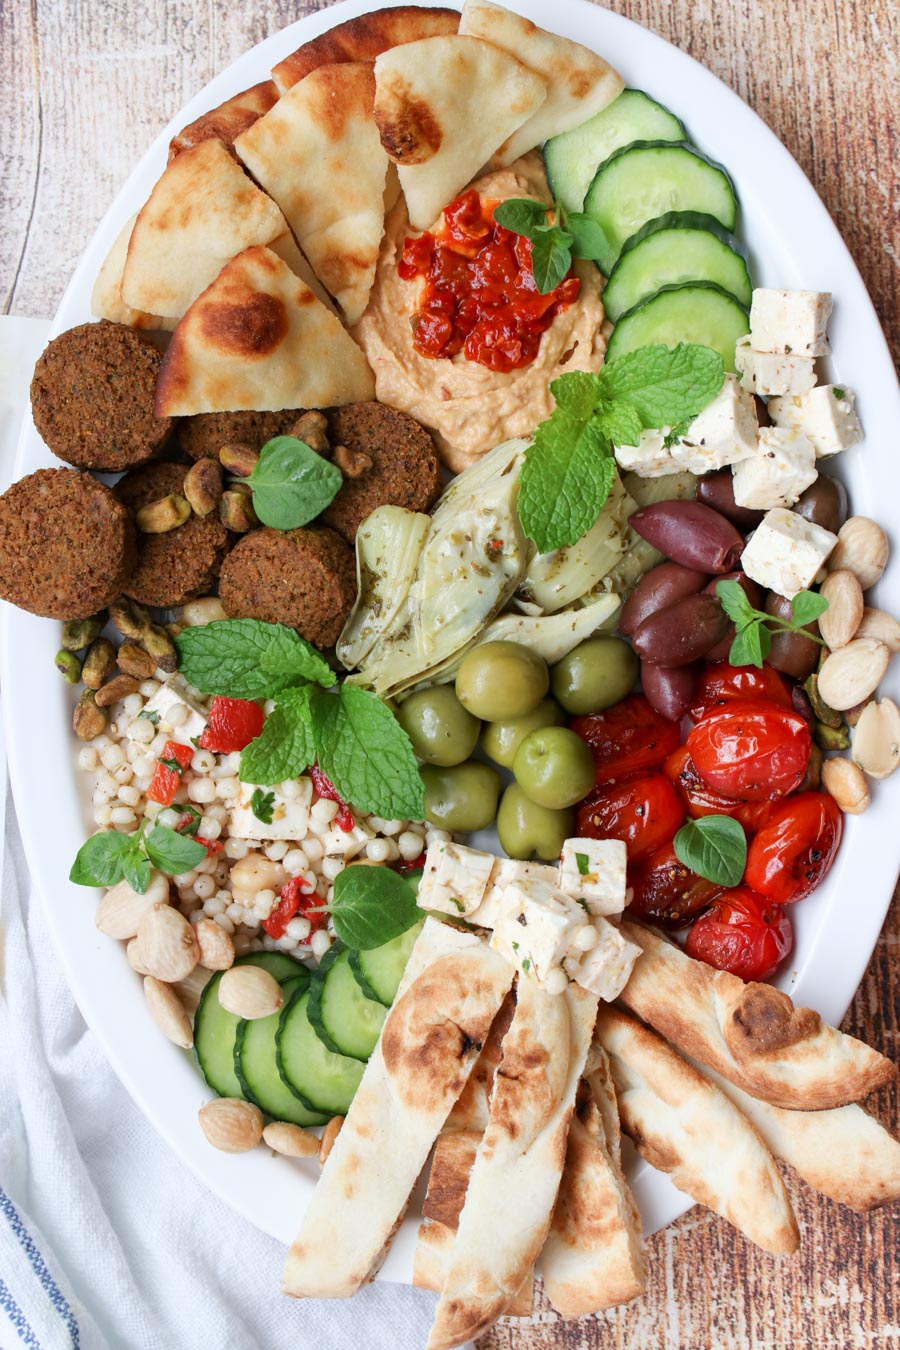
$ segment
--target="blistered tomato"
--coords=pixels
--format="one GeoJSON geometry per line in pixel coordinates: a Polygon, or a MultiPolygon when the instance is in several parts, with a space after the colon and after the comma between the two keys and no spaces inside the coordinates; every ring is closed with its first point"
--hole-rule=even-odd
{"type": "Polygon", "coordinates": [[[753,839],[749,848],[745,877],[748,885],[761,894],[782,905],[804,899],[818,886],[831,867],[840,845],[843,819],[842,814],[833,798],[826,793],[806,792],[792,797],[777,809],[769,822],[753,839]]]}
{"type": "Polygon", "coordinates": [[[665,759],[663,773],[668,777],[692,818],[715,814],[727,815],[739,821],[748,834],[754,834],[767,823],[776,808],[772,801],[757,801],[741,802],[714,791],[700,778],[687,746],[681,746],[665,759]]]}
{"type": "Polygon", "coordinates": [[[686,744],[698,773],[707,786],[736,800],[750,801],[780,798],[800,786],[807,771],[812,742],[807,722],[796,713],[769,703],[735,701],[725,705],[722,711],[708,715],[690,731],[686,744]]]}
{"type": "Polygon", "coordinates": [[[626,844],[629,862],[642,857],[671,840],[684,819],[684,809],[670,782],[660,772],[629,777],[595,791],[578,808],[576,832],[582,837],[620,840],[626,844]]]}
{"type": "Polygon", "coordinates": [[[764,980],[772,974],[793,948],[793,932],[790,920],[784,908],[743,885],[720,894],[706,913],[696,921],[689,932],[685,946],[688,955],[722,970],[727,970],[745,980],[764,980]]]}
{"type": "Polygon", "coordinates": [[[659,768],[670,753],[678,747],[680,737],[678,724],[660,716],[642,695],[632,695],[600,713],[575,718],[568,725],[587,741],[595,760],[598,784],[614,781],[636,772],[659,768]]]}
{"type": "Polygon", "coordinates": [[[214,696],[207,723],[199,738],[199,746],[214,753],[230,753],[242,750],[263,731],[264,712],[257,703],[248,700],[214,696]]]}
{"type": "Polygon", "coordinates": [[[181,781],[185,769],[190,766],[194,752],[193,748],[173,741],[166,741],[162,753],[157,762],[153,777],[147,791],[147,798],[166,806],[171,805],[181,781]]]}
{"type": "Polygon", "coordinates": [[[629,907],[631,913],[665,927],[680,928],[705,909],[725,889],[689,869],[677,858],[672,843],[667,843],[629,869],[628,878],[633,894],[629,907]]]}
{"type": "Polygon", "coordinates": [[[770,666],[757,667],[734,667],[724,661],[703,667],[690,711],[691,717],[696,721],[736,700],[765,700],[787,708],[792,706],[790,693],[782,676],[770,666]]]}

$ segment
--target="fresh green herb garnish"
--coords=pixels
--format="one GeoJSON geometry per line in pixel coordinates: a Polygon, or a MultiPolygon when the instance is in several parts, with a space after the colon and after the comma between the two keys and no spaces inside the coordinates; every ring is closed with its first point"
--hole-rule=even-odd
{"type": "Polygon", "coordinates": [[[311,449],[304,441],[292,436],[278,436],[269,441],[261,450],[259,461],[246,481],[252,490],[254,511],[263,524],[281,530],[299,528],[318,516],[333,500],[343,483],[342,474],[336,466],[311,449]]]}
{"type": "Polygon", "coordinates": [[[76,884],[95,887],[112,887],[124,878],[137,893],[144,894],[149,886],[151,865],[170,876],[189,871],[208,855],[205,846],[167,827],[156,824],[147,836],[144,826],[131,835],[108,831],[92,836],[80,849],[70,871],[69,879],[76,884]]]}
{"type": "Polygon", "coordinates": [[[460,914],[464,914],[465,910],[463,904],[459,899],[454,897],[450,897],[450,901],[456,908],[460,914]]]}
{"type": "Polygon", "coordinates": [[[184,768],[178,760],[174,758],[168,758],[160,757],[158,763],[180,776],[184,773],[184,768]]]}
{"type": "Polygon", "coordinates": [[[576,851],[575,856],[576,864],[579,875],[584,876],[588,874],[589,870],[589,860],[588,855],[576,851]]]}
{"type": "Polygon", "coordinates": [[[737,820],[723,815],[709,815],[688,822],[674,835],[673,846],[677,858],[688,868],[716,884],[730,887],[738,885],[743,877],[747,854],[747,842],[743,828],[737,820]]]}
{"type": "Polygon", "coordinates": [[[533,199],[512,198],[500,203],[494,210],[494,219],[503,227],[530,240],[532,244],[532,269],[536,286],[541,295],[549,293],[563,280],[571,267],[573,258],[601,261],[609,254],[609,245],[606,235],[597,222],[582,213],[569,213],[556,201],[551,207],[533,199]],[[548,221],[548,213],[553,213],[554,222],[548,221]]]}
{"type": "Polygon", "coordinates": [[[697,344],[680,344],[672,350],[662,345],[639,348],[609,363],[596,374],[569,372],[555,379],[550,387],[557,404],[550,416],[538,426],[523,465],[517,507],[524,530],[543,554],[575,543],[593,526],[607,499],[616,473],[613,445],[637,445],[642,430],[677,425],[693,419],[717,395],[725,379],[722,355],[697,344]]]}
{"type": "MultiPolygon", "coordinates": [[[[729,663],[734,666],[749,665],[761,667],[770,651],[772,636],[780,632],[798,632],[820,617],[828,607],[828,601],[818,593],[810,591],[799,591],[791,601],[792,619],[782,620],[754,608],[739,583],[732,580],[724,580],[717,583],[716,593],[726,613],[735,625],[736,633],[729,652],[729,663]]],[[[822,640],[811,633],[806,635],[823,645],[822,640]]]]}
{"type": "Polygon", "coordinates": [[[176,832],[182,835],[192,837],[197,835],[202,814],[196,807],[188,803],[182,803],[176,809],[180,811],[181,817],[176,827],[176,832]]]}
{"type": "Polygon", "coordinates": [[[390,818],[421,819],[424,814],[424,786],[410,741],[392,713],[378,696],[357,686],[343,683],[337,697],[319,696],[312,704],[312,723],[319,765],[343,798],[367,811],[390,818]]]}
{"type": "Polygon", "coordinates": [[[252,794],[250,804],[251,810],[256,818],[265,824],[271,824],[273,819],[275,796],[274,792],[266,792],[258,786],[252,794]]]}
{"type": "Polygon", "coordinates": [[[833,395],[836,400],[842,400],[846,397],[846,393],[844,389],[836,387],[833,387],[833,395]]]}
{"type": "Polygon", "coordinates": [[[522,969],[524,973],[528,973],[531,968],[531,963],[530,959],[526,958],[522,962],[522,969]]]}
{"type": "Polygon", "coordinates": [[[160,716],[158,711],[145,709],[137,714],[137,720],[144,719],[151,723],[154,727],[158,725],[160,716]]]}
{"type": "Polygon", "coordinates": [[[287,626],[250,619],[216,621],[207,625],[184,629],[175,639],[179,654],[179,671],[189,683],[202,692],[252,700],[276,696],[284,688],[305,681],[312,681],[324,687],[335,684],[335,675],[317,650],[287,626]]]}
{"type": "Polygon", "coordinates": [[[348,867],[335,878],[331,912],[335,930],[338,936],[347,946],[357,950],[369,950],[387,943],[415,925],[423,916],[416,903],[415,892],[408,882],[389,868],[348,867]]]}
{"type": "Polygon", "coordinates": [[[266,719],[262,733],[245,748],[241,755],[239,774],[242,781],[257,784],[270,785],[297,778],[316,761],[316,753],[311,712],[311,703],[317,692],[315,687],[309,684],[283,690],[278,696],[275,708],[266,719]]]}
{"type": "Polygon", "coordinates": [[[175,875],[191,870],[208,855],[204,845],[165,826],[155,825],[144,841],[147,854],[151,863],[160,871],[170,875],[175,875]]]}

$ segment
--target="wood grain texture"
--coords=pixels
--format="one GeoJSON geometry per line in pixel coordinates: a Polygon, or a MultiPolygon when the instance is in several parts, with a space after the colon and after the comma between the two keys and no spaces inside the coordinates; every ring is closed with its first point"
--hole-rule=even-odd
{"type": "MultiPolygon", "coordinates": [[[[6,98],[0,181],[0,291],[4,313],[52,314],[79,255],[120,183],[160,128],[204,82],[259,39],[323,5],[312,0],[138,0],[2,0],[0,7],[0,71],[6,98]]],[[[896,357],[900,353],[900,159],[897,154],[897,112],[900,107],[900,9],[894,0],[727,0],[611,0],[610,7],[646,25],[706,64],[760,113],[802,165],[830,209],[867,282],[896,357]]],[[[886,1350],[900,1342],[900,1268],[895,1211],[858,1217],[820,1198],[789,1178],[804,1238],[799,1258],[778,1260],[752,1249],[727,1224],[697,1207],[649,1243],[650,1287],[636,1306],[564,1326],[544,1303],[529,1324],[501,1324],[480,1342],[480,1350],[688,1350],[842,1350],[846,1347],[886,1350]]],[[[884,931],[844,1027],[900,1059],[900,900],[896,896],[884,931]]],[[[897,1091],[874,1103],[883,1121],[898,1129],[897,1091]]]]}

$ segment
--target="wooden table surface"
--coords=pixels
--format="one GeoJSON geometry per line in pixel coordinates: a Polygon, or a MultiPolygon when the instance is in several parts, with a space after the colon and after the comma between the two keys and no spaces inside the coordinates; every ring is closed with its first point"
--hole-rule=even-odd
{"type": "MultiPolygon", "coordinates": [[[[115,192],[154,135],[202,84],[250,46],[306,12],[325,7],[314,0],[206,0],[3,0],[0,9],[0,71],[6,91],[0,188],[0,289],[5,313],[51,315],[86,242],[115,192]]],[[[896,143],[900,88],[900,6],[888,0],[611,0],[610,7],[648,26],[707,65],[756,109],[787,145],[826,202],[863,273],[895,353],[900,355],[900,240],[897,227],[900,174],[896,143]]],[[[723,1221],[698,1207],[649,1241],[650,1284],[646,1296],[633,1307],[564,1326],[543,1302],[530,1323],[502,1323],[480,1342],[480,1350],[535,1350],[561,1346],[582,1350],[834,1350],[896,1347],[900,1338],[900,1247],[894,1210],[856,1217],[787,1178],[804,1237],[799,1257],[774,1259],[748,1245],[723,1221]]],[[[900,1059],[900,899],[896,895],[889,919],[844,1027],[900,1059]]],[[[882,1119],[898,1130],[897,1090],[871,1103],[882,1119]]]]}

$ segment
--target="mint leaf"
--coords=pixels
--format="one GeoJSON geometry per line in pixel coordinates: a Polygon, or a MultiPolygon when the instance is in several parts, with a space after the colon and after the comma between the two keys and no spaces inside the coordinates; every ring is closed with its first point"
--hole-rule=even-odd
{"type": "Polygon", "coordinates": [[[573,413],[587,421],[597,409],[600,401],[600,393],[596,375],[581,371],[572,371],[559,376],[550,383],[550,391],[553,395],[557,406],[573,413]]]}
{"type": "Polygon", "coordinates": [[[597,377],[603,397],[608,400],[626,399],[640,416],[644,428],[671,426],[696,416],[719,393],[724,381],[724,363],[720,354],[702,345],[680,343],[672,350],[661,344],[639,348],[611,361],[600,370],[597,377]]]}
{"type": "Polygon", "coordinates": [[[557,227],[548,226],[539,228],[532,234],[532,271],[538,291],[542,294],[546,294],[553,290],[565,277],[571,266],[571,254],[570,250],[571,236],[557,227]]]}
{"type": "Polygon", "coordinates": [[[610,249],[608,240],[602,228],[597,221],[582,213],[568,213],[565,218],[565,227],[573,237],[571,252],[575,258],[597,261],[598,262],[608,257],[610,249]]]}
{"type": "Polygon", "coordinates": [[[524,531],[542,554],[573,544],[594,524],[608,497],[616,471],[608,440],[593,420],[587,420],[569,408],[557,407],[548,419],[537,427],[532,445],[526,452],[520,479],[518,511],[524,531]]]}
{"type": "Polygon", "coordinates": [[[758,619],[764,616],[752,606],[743,587],[737,581],[731,580],[718,581],[716,588],[716,594],[726,614],[738,627],[758,619]]]}
{"type": "Polygon", "coordinates": [[[389,868],[348,867],[335,878],[331,910],[335,930],[338,936],[347,946],[356,950],[369,950],[387,943],[413,927],[423,916],[416,903],[414,886],[389,868]]]}
{"type": "Polygon", "coordinates": [[[262,523],[276,529],[285,530],[301,527],[319,515],[332,501],[342,486],[343,478],[339,469],[295,436],[278,436],[269,441],[261,450],[259,462],[246,480],[252,489],[254,510],[262,523]]]}
{"type": "Polygon", "coordinates": [[[203,626],[186,628],[175,639],[179,654],[179,669],[185,680],[203,692],[253,700],[277,695],[286,686],[309,680],[328,688],[335,683],[335,676],[322,656],[293,630],[285,626],[251,619],[219,620],[203,626]]]}
{"type": "Polygon", "coordinates": [[[264,824],[271,824],[273,819],[275,796],[274,792],[266,792],[259,786],[252,794],[250,804],[253,815],[264,824]]]}
{"type": "Polygon", "coordinates": [[[145,894],[150,882],[150,863],[143,851],[143,839],[134,841],[133,847],[126,852],[123,858],[123,872],[124,878],[134,891],[139,894],[145,894]]]}
{"type": "Polygon", "coordinates": [[[279,695],[274,709],[265,720],[262,733],[241,752],[239,775],[242,782],[269,785],[299,777],[316,759],[311,710],[313,699],[318,695],[314,686],[308,685],[284,691],[279,695]]]}
{"type": "Polygon", "coordinates": [[[69,880],[78,885],[97,887],[111,887],[123,878],[125,859],[131,847],[131,837],[110,829],[92,836],[82,845],[70,870],[69,880]]]}
{"type": "Polygon", "coordinates": [[[673,841],[674,853],[684,865],[715,884],[730,887],[738,885],[743,877],[747,855],[747,842],[743,828],[737,820],[725,815],[709,815],[690,821],[677,832],[673,841]]]}
{"type": "Polygon", "coordinates": [[[422,819],[424,812],[424,787],[409,739],[381,698],[366,690],[346,683],[341,686],[338,697],[319,697],[312,706],[313,725],[319,764],[344,801],[388,819],[422,819]]]}
{"type": "Polygon", "coordinates": [[[533,199],[510,198],[500,203],[494,208],[493,217],[504,229],[531,239],[535,228],[546,226],[548,208],[542,203],[533,199]]]}
{"type": "Polygon", "coordinates": [[[144,842],[149,860],[159,871],[172,875],[189,871],[208,856],[204,845],[165,826],[156,824],[144,842]]]}
{"type": "Polygon", "coordinates": [[[601,405],[596,415],[596,422],[605,436],[615,445],[638,446],[643,428],[640,417],[628,403],[619,402],[612,404],[601,405]]]}
{"type": "Polygon", "coordinates": [[[819,593],[808,591],[799,591],[792,599],[791,608],[793,624],[797,627],[803,627],[819,618],[828,607],[828,600],[819,593]]]}

